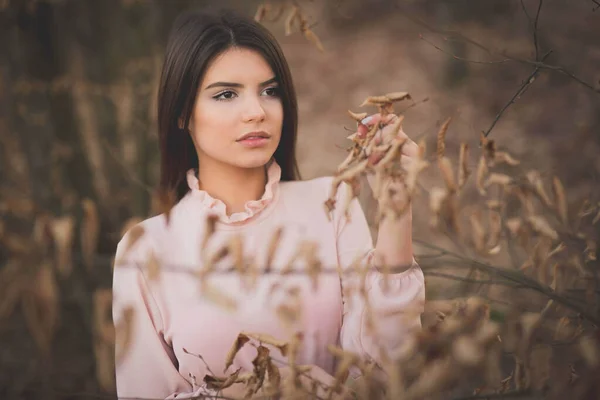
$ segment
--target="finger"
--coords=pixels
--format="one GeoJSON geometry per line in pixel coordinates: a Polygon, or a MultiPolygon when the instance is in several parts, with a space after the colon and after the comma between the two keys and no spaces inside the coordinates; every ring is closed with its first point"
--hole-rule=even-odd
{"type": "Polygon", "coordinates": [[[365,137],[369,130],[367,126],[362,124],[359,124],[357,130],[360,137],[365,137]]]}
{"type": "Polygon", "coordinates": [[[413,141],[409,139],[408,140],[403,146],[402,149],[402,154],[407,156],[410,157],[418,157],[419,153],[419,146],[413,141]]]}
{"type": "Polygon", "coordinates": [[[370,116],[368,116],[362,120],[361,119],[360,125],[363,125],[368,127],[372,126],[377,123],[381,120],[381,114],[379,113],[377,113],[370,116]]]}

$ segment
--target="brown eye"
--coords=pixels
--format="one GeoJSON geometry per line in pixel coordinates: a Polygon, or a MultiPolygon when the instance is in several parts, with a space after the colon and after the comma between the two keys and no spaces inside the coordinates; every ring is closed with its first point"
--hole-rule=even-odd
{"type": "Polygon", "coordinates": [[[268,96],[274,97],[278,97],[279,95],[279,88],[277,87],[272,87],[265,89],[265,92],[267,92],[268,96]]]}
{"type": "Polygon", "coordinates": [[[235,95],[235,93],[231,91],[225,91],[213,97],[215,100],[220,101],[225,101],[233,99],[233,95],[235,95]]]}

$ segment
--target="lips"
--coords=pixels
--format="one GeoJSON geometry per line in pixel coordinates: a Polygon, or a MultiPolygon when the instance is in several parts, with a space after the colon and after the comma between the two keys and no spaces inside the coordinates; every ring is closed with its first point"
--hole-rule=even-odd
{"type": "Polygon", "coordinates": [[[241,141],[249,139],[256,139],[263,138],[267,139],[271,137],[270,136],[267,132],[262,131],[259,131],[255,132],[251,132],[244,135],[236,141],[241,141]]]}

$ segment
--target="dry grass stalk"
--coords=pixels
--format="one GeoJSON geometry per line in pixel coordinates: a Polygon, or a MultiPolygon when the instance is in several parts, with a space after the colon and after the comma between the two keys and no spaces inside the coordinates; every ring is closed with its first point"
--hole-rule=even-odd
{"type": "Polygon", "coordinates": [[[66,278],[71,274],[73,266],[72,259],[73,237],[74,236],[75,220],[72,216],[67,215],[62,217],[52,219],[50,226],[54,240],[54,244],[56,255],[56,266],[62,277],[66,278]]]}
{"type": "Polygon", "coordinates": [[[98,240],[100,232],[100,223],[97,208],[94,202],[89,199],[85,199],[82,201],[83,215],[83,220],[81,224],[80,236],[82,253],[85,265],[89,272],[93,268],[94,260],[97,250],[98,240]]]}

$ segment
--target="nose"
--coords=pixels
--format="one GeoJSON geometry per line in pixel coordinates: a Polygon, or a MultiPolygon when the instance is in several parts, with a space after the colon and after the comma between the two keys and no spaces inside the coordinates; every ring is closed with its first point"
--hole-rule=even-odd
{"type": "Polygon", "coordinates": [[[255,98],[254,96],[250,96],[246,103],[245,108],[244,121],[247,122],[262,121],[266,118],[266,114],[259,99],[255,98]]]}

